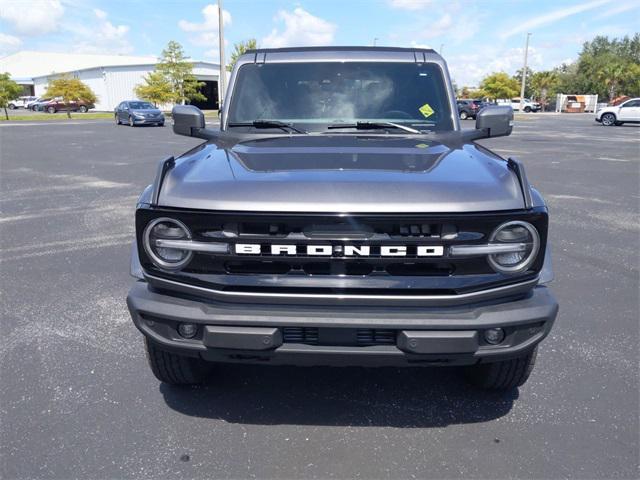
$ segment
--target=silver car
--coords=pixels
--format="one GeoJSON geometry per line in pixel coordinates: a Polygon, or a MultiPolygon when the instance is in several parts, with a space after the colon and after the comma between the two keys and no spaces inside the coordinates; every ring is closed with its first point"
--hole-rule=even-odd
{"type": "Polygon", "coordinates": [[[143,101],[123,101],[114,110],[116,124],[119,125],[125,123],[131,126],[150,124],[160,126],[164,126],[165,121],[165,117],[162,111],[149,102],[143,101]]]}

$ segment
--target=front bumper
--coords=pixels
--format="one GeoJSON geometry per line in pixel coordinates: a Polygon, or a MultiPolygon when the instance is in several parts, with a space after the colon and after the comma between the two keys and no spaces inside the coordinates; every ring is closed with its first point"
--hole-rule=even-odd
{"type": "Polygon", "coordinates": [[[495,301],[463,306],[441,307],[420,307],[267,305],[205,301],[159,292],[142,280],[131,287],[127,302],[134,324],[150,341],[167,350],[212,361],[304,365],[465,365],[503,360],[523,355],[532,349],[549,333],[558,312],[558,304],[549,290],[542,286],[535,287],[527,294],[516,299],[495,301]],[[353,337],[364,331],[393,331],[392,344],[362,346],[346,341],[353,331],[353,337]],[[292,341],[282,334],[288,326],[318,329],[320,341],[313,344],[292,341]],[[506,338],[499,346],[489,345],[482,338],[486,329],[499,327],[505,330],[506,338]],[[177,325],[183,321],[200,325],[195,339],[184,339],[177,333],[177,325]]]}
{"type": "Polygon", "coordinates": [[[149,124],[162,124],[165,122],[165,118],[163,117],[142,118],[132,117],[134,124],[138,125],[149,124]]]}

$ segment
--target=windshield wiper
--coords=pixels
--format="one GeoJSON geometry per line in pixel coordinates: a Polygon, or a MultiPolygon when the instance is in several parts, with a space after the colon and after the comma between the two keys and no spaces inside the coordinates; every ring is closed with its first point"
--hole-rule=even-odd
{"type": "Polygon", "coordinates": [[[236,122],[227,124],[230,127],[253,127],[258,129],[275,128],[279,128],[286,131],[291,131],[302,134],[308,134],[308,132],[304,130],[296,128],[290,124],[281,121],[275,120],[267,120],[259,119],[252,122],[236,122]]]}
{"type": "Polygon", "coordinates": [[[329,129],[333,129],[354,128],[359,130],[380,129],[394,128],[403,130],[412,133],[416,134],[420,134],[420,131],[403,125],[391,122],[379,122],[359,121],[351,125],[347,123],[343,124],[333,124],[326,127],[329,129]]]}

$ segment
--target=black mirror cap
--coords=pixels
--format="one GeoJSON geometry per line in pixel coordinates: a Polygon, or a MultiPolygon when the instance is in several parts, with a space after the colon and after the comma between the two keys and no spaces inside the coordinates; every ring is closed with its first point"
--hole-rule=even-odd
{"type": "Polygon", "coordinates": [[[514,116],[512,106],[488,106],[479,111],[476,117],[476,129],[486,131],[488,137],[492,137],[507,136],[511,134],[513,129],[513,122],[514,116]]]}
{"type": "Polygon", "coordinates": [[[172,108],[173,130],[175,134],[187,136],[194,136],[195,130],[201,129],[205,129],[205,120],[203,112],[198,108],[192,105],[177,105],[172,108]]]}

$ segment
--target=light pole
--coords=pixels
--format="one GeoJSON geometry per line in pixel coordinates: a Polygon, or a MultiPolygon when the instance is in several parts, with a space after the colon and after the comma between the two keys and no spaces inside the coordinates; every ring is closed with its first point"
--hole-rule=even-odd
{"type": "Polygon", "coordinates": [[[378,37],[375,37],[373,40],[373,46],[376,46],[377,44],[378,37]]]}
{"type": "Polygon", "coordinates": [[[523,110],[524,98],[526,81],[527,69],[527,63],[528,53],[529,39],[532,33],[527,33],[526,40],[524,55],[524,63],[522,75],[519,111],[522,112],[523,110]]]}
{"type": "Polygon", "coordinates": [[[440,47],[439,52],[440,56],[442,56],[443,48],[444,48],[444,44],[440,44],[440,47]]]}
{"type": "Polygon", "coordinates": [[[219,54],[220,60],[219,91],[219,108],[221,107],[223,102],[224,98],[226,79],[226,72],[224,50],[223,13],[222,0],[218,0],[219,32],[219,54]]]}

